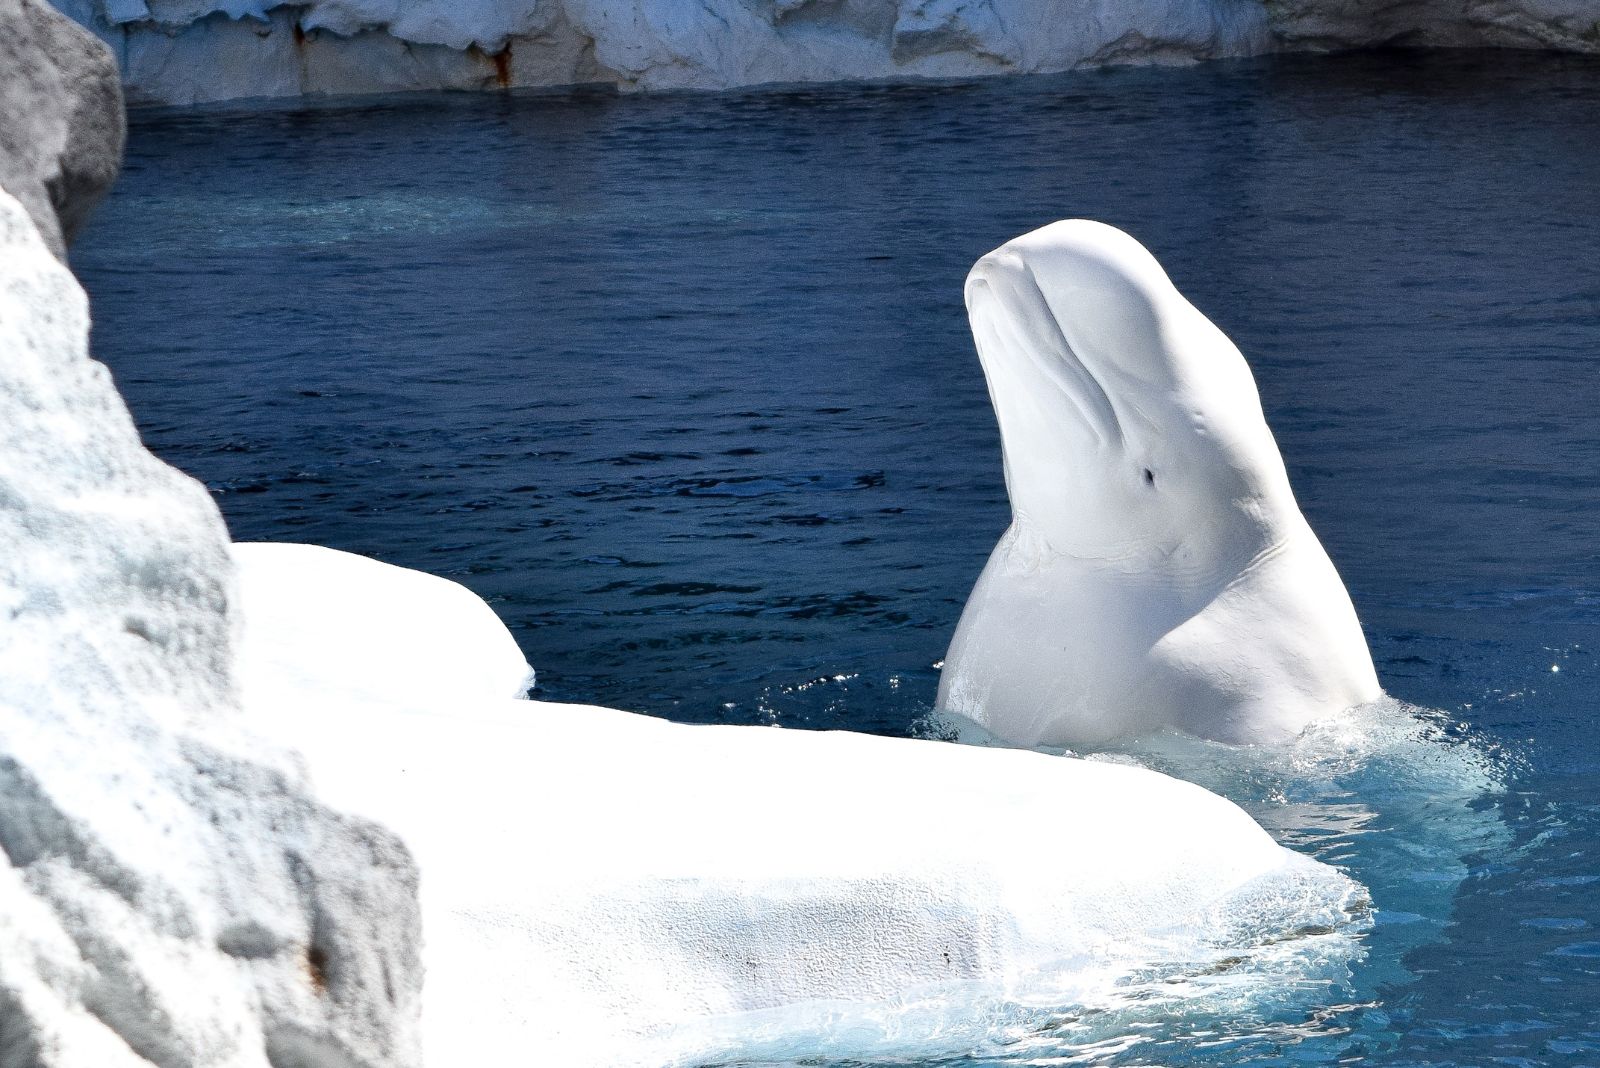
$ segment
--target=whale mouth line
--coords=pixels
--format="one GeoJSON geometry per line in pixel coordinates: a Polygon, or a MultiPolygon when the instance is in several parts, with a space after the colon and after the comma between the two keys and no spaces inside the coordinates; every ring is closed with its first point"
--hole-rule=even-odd
{"type": "Polygon", "coordinates": [[[1122,427],[1109,393],[1067,339],[1059,321],[1050,307],[1031,265],[1025,263],[1024,268],[1029,284],[1029,294],[1037,303],[1049,331],[1049,340],[1055,344],[1062,359],[1053,362],[1035,350],[1030,350],[1030,357],[1044,372],[1079,408],[1103,444],[1121,446],[1123,438],[1122,427]]]}
{"type": "Polygon", "coordinates": [[[1015,271],[1015,284],[1006,286],[1008,301],[999,295],[995,279],[983,274],[972,279],[973,287],[989,291],[999,314],[991,313],[995,332],[1011,342],[1002,346],[1008,353],[1020,347],[1030,364],[1074,406],[1082,423],[1102,446],[1118,447],[1124,442],[1121,424],[1108,392],[1071,345],[1046,298],[1030,264],[1023,263],[1015,271]]]}

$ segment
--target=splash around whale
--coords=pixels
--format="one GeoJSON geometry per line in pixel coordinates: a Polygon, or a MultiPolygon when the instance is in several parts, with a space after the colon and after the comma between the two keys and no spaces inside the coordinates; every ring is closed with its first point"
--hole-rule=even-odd
{"type": "Polygon", "coordinates": [[[1018,237],[980,259],[965,282],[969,317],[1001,433],[1013,522],[996,547],[968,600],[945,661],[938,705],[1015,745],[1087,746],[1167,728],[1230,743],[1276,742],[1297,735],[1307,724],[1382,695],[1349,595],[1298,507],[1246,361],[1229,339],[1178,292],[1154,257],[1132,237],[1106,224],[1070,219],[1018,237]]]}

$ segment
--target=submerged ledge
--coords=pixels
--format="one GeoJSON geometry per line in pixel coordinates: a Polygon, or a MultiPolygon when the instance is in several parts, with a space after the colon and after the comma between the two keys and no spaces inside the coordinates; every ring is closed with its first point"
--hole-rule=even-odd
{"type": "Polygon", "coordinates": [[[1045,73],[1116,64],[1172,64],[1282,52],[1381,47],[1500,47],[1600,54],[1600,5],[1593,0],[1503,0],[1469,7],[1431,0],[1381,5],[1363,0],[1135,0],[1057,7],[1026,0],[710,0],[699,4],[657,0],[482,0],[474,5],[428,0],[402,5],[381,0],[314,0],[296,5],[247,0],[57,0],[55,5],[104,39],[117,55],[130,103],[188,105],[226,100],[438,90],[500,90],[600,86],[620,90],[727,89],[776,84],[908,81],[1045,73]]]}

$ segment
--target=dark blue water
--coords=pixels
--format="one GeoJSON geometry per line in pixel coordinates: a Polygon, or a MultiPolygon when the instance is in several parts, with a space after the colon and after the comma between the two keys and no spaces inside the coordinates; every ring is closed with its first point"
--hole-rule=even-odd
{"type": "Polygon", "coordinates": [[[95,304],[95,340],[155,451],[210,485],[237,539],[314,541],[458,578],[494,603],[540,672],[540,697],[608,703],[677,718],[912,733],[930,708],[940,659],[971,583],[1008,518],[995,428],[959,298],[967,266],[1007,238],[1059,217],[1095,217],[1133,232],[1249,358],[1302,505],[1348,583],[1390,694],[1442,712],[1424,735],[1325,775],[1297,796],[1293,769],[1227,769],[1211,784],[1241,799],[1287,842],[1346,867],[1373,890],[1379,917],[1362,963],[1314,1000],[1219,1020],[1165,1021],[1146,1043],[1065,1042],[1057,1054],[1108,1063],[1600,1064],[1600,421],[1600,63],[1572,58],[1464,53],[1282,60],[969,84],[640,97],[430,96],[273,109],[136,113],[124,177],[74,256],[95,304]],[[1454,771],[1412,775],[1438,757],[1454,771]]]}

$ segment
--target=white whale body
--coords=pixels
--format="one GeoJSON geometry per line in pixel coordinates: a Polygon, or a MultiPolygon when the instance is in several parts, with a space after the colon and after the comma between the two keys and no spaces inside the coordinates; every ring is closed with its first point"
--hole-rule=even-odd
{"type": "Polygon", "coordinates": [[[1086,746],[1166,728],[1229,743],[1275,742],[1294,736],[1310,722],[1382,695],[1349,595],[1296,503],[1248,367],[1235,345],[1177,291],[1153,256],[1131,237],[1105,224],[1074,220],[1052,224],[1009,242],[977,262],[966,282],[966,303],[1000,429],[1013,518],[970,595],[945,661],[938,705],[1017,745],[1086,746]]]}
{"type": "Polygon", "coordinates": [[[301,751],[321,796],[392,828],[419,862],[424,949],[423,1042],[429,1063],[643,1065],[806,1056],[961,1052],[1035,1033],[1043,1008],[1096,1008],[1083,1026],[1159,1016],[1158,1005],[1218,988],[1228,999],[1341,982],[1360,951],[1364,891],[1339,871],[1281,848],[1232,802],[1143,768],[925,741],[752,727],[680,725],[609,709],[514,700],[527,668],[490,610],[450,582],[306,546],[239,545],[242,701],[254,726],[301,751]],[[418,655],[430,640],[488,651],[475,659],[418,655]],[[399,656],[369,649],[404,634],[399,656]]]}

